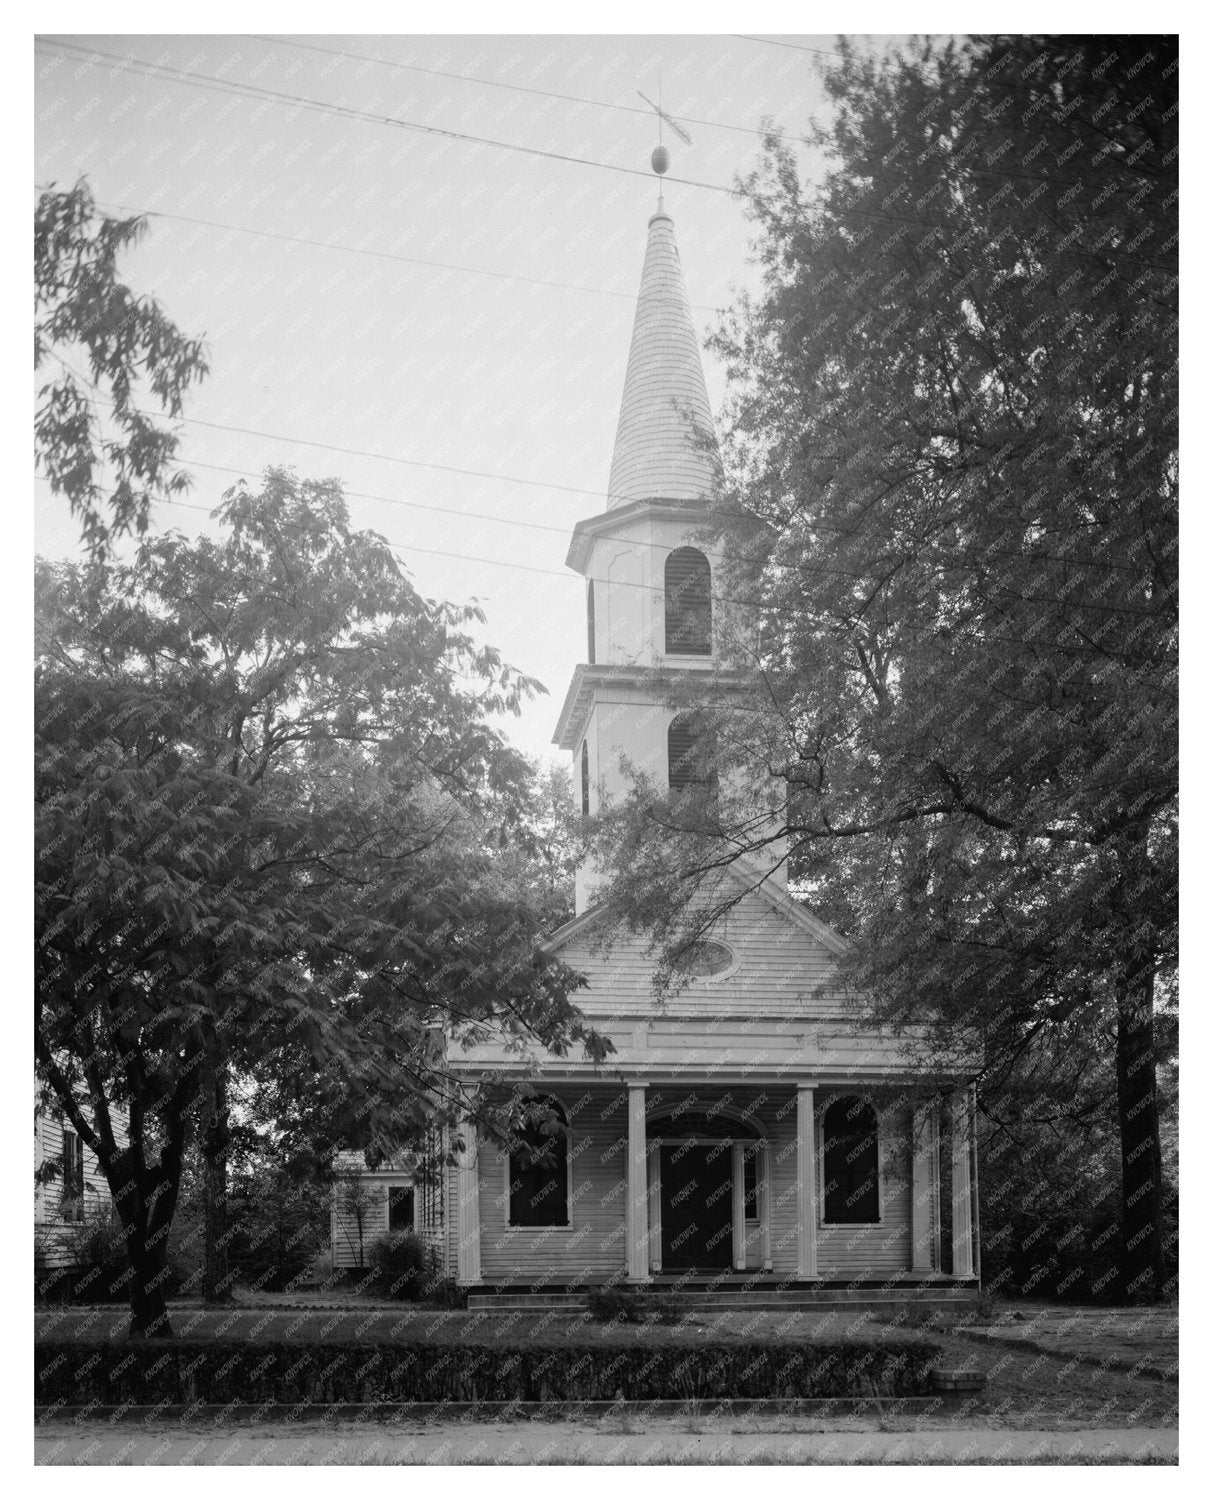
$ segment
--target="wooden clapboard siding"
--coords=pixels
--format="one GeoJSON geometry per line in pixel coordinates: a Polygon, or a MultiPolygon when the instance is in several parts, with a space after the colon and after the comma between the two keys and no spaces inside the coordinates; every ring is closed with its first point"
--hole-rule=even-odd
{"type": "MultiPolygon", "coordinates": [[[[35,1195],[34,1214],[36,1247],[43,1264],[47,1269],[58,1269],[70,1266],[77,1260],[74,1244],[80,1225],[65,1217],[62,1206],[64,1185],[60,1174],[45,1182],[40,1180],[40,1170],[46,1162],[61,1163],[65,1122],[56,1109],[35,1105],[35,1195]]],[[[84,1180],[84,1213],[87,1218],[106,1215],[111,1201],[108,1183],[94,1153],[85,1145],[83,1152],[84,1180]]]]}
{"type": "Polygon", "coordinates": [[[507,1163],[504,1151],[483,1142],[479,1158],[479,1200],[481,1235],[481,1275],[484,1282],[532,1284],[544,1278],[605,1277],[625,1269],[625,1162],[627,1121],[626,1092],[621,1089],[590,1095],[583,1090],[555,1090],[569,1117],[572,1161],[568,1228],[511,1228],[507,1226],[507,1163]]]}
{"type": "MultiPolygon", "coordinates": [[[[824,1167],[820,1120],[826,1106],[843,1092],[819,1090],[814,1101],[817,1120],[816,1160],[817,1248],[818,1275],[824,1279],[847,1281],[863,1277],[882,1277],[909,1269],[911,1262],[910,1227],[911,1200],[909,1187],[893,1138],[904,1134],[909,1124],[908,1106],[878,1110],[882,1164],[880,1224],[829,1226],[822,1224],[824,1167]]],[[[772,1119],[772,1257],[775,1274],[795,1275],[797,1267],[796,1116],[794,1091],[790,1093],[781,1119],[772,1119]]]]}
{"type": "MultiPolygon", "coordinates": [[[[674,1016],[759,1014],[772,1016],[835,1017],[846,1011],[847,1002],[835,978],[834,956],[826,944],[765,897],[751,892],[711,934],[732,948],[738,963],[735,972],[719,978],[696,978],[663,1005],[662,1014],[674,1016]]],[[[589,985],[575,996],[578,1007],[591,1016],[625,1010],[634,1013],[656,1008],[652,991],[653,960],[641,938],[618,937],[607,949],[598,945],[593,927],[575,933],[557,949],[563,962],[586,976],[589,985]]]]}

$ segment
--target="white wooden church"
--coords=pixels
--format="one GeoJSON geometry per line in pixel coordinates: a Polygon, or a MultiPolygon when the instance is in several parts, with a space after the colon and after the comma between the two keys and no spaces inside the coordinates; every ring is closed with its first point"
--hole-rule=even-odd
{"type": "MultiPolygon", "coordinates": [[[[833,971],[846,942],[787,893],[786,866],[774,858],[769,869],[739,860],[734,877],[747,892],[697,949],[689,982],[659,1006],[651,985],[655,961],[642,938],[617,935],[604,946],[610,916],[596,904],[594,870],[577,872],[575,918],[547,938],[546,949],[589,979],[577,1004],[616,1048],[604,1064],[487,1044],[451,1052],[450,1069],[467,1081],[527,1079],[551,1110],[547,1127],[510,1154],[464,1128],[460,1160],[426,1190],[407,1172],[365,1175],[364,1185],[382,1196],[359,1235],[410,1224],[439,1247],[450,1274],[482,1304],[504,1296],[564,1293],[608,1283],[843,1297],[970,1296],[979,1279],[972,1094],[965,1076],[922,1078],[896,1040],[862,1028],[833,971]]],[[[695,543],[706,522],[715,469],[694,431],[713,424],[671,216],[660,207],[650,221],[605,509],[575,525],[567,562],[587,579],[588,659],[574,670],[554,739],[568,754],[584,813],[629,790],[621,759],[676,788],[683,773],[685,727],[654,678],[673,669],[721,680],[712,616],[712,580],[719,561],[695,543]]],[[[357,1263],[347,1216],[334,1207],[334,1263],[357,1263]]]]}

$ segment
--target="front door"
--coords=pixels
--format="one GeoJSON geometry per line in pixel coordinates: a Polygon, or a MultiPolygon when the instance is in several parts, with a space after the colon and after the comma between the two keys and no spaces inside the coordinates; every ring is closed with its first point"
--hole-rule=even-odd
{"type": "Polygon", "coordinates": [[[662,1270],[716,1270],[732,1266],[732,1147],[727,1143],[715,1141],[704,1143],[679,1142],[661,1146],[661,1208],[662,1270]]]}

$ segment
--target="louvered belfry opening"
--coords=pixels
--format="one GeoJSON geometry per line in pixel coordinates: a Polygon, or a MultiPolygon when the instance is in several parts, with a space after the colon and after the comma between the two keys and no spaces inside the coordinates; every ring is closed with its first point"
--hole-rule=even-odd
{"type": "Polygon", "coordinates": [[[711,655],[712,646],[711,569],[707,557],[694,547],[680,547],[671,552],[665,563],[665,650],[670,655],[711,655]]]}
{"type": "Polygon", "coordinates": [[[717,790],[717,774],[715,766],[711,762],[710,747],[705,738],[706,726],[699,714],[692,713],[679,716],[670,724],[667,737],[669,786],[671,793],[687,792],[700,787],[714,797],[717,790]]]}

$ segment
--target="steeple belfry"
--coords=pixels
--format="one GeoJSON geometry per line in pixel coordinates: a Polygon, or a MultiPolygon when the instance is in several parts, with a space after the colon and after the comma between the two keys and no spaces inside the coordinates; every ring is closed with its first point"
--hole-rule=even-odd
{"type": "Polygon", "coordinates": [[[713,456],[702,448],[696,429],[714,431],[697,340],[671,217],[661,208],[649,221],[647,244],[608,487],[607,510],[639,501],[708,504],[715,480],[713,456]]]}

